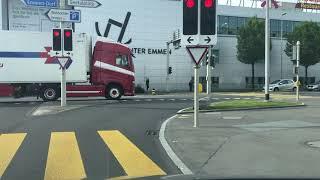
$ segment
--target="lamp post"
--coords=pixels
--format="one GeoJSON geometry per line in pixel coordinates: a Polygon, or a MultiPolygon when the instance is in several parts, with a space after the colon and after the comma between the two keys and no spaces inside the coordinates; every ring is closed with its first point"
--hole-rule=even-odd
{"type": "Polygon", "coordinates": [[[281,16],[281,30],[280,34],[281,32],[280,38],[281,42],[280,49],[280,64],[281,62],[280,67],[281,80],[283,77],[283,20],[282,18],[288,13],[282,13],[281,16]]]}

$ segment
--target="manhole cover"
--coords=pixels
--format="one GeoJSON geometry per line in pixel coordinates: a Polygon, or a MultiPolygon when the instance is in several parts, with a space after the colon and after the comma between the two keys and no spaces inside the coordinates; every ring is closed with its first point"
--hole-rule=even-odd
{"type": "Polygon", "coordinates": [[[310,141],[306,143],[308,146],[316,148],[320,148],[320,141],[310,141]]]}

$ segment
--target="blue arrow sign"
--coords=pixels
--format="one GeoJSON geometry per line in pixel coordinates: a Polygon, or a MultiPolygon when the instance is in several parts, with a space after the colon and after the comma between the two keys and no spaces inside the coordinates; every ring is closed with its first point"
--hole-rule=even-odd
{"type": "Polygon", "coordinates": [[[21,0],[25,5],[30,6],[45,7],[57,7],[58,5],[58,0],[21,0]]]}

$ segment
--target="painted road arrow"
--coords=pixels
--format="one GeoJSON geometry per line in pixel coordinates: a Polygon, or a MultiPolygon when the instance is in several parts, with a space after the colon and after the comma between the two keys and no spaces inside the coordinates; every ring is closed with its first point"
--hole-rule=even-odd
{"type": "Polygon", "coordinates": [[[50,9],[46,14],[47,16],[51,21],[66,22],[80,23],[81,21],[81,11],[79,10],[73,10],[55,9],[50,9]]]}
{"type": "Polygon", "coordinates": [[[194,39],[193,40],[190,36],[187,40],[190,44],[194,39]]]}
{"type": "Polygon", "coordinates": [[[21,0],[25,5],[30,6],[45,7],[57,7],[58,5],[58,0],[21,0]]]}
{"type": "Polygon", "coordinates": [[[211,41],[211,38],[208,36],[207,35],[207,39],[204,40],[208,43],[212,42],[211,41]]]}
{"type": "Polygon", "coordinates": [[[68,0],[68,5],[72,6],[81,7],[92,8],[96,8],[102,5],[101,4],[101,3],[97,1],[93,0],[68,0]]]}

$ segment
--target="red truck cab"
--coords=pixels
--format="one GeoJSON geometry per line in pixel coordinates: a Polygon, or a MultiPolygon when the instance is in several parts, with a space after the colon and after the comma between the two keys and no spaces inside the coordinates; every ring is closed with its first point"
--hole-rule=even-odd
{"type": "Polygon", "coordinates": [[[90,66],[91,71],[90,78],[90,85],[71,85],[67,86],[67,97],[77,97],[100,96],[104,96],[109,99],[118,99],[122,96],[134,96],[135,92],[134,91],[135,87],[134,66],[133,62],[130,48],[122,44],[116,42],[104,41],[105,38],[101,38],[96,41],[94,49],[90,66]]]}

